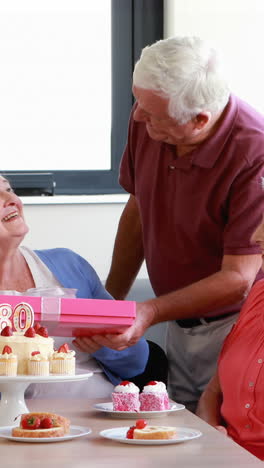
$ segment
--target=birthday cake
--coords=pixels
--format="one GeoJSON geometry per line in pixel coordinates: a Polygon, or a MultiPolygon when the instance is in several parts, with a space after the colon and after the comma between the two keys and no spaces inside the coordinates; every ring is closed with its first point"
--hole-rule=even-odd
{"type": "Polygon", "coordinates": [[[18,364],[17,369],[17,374],[28,374],[28,362],[31,358],[33,353],[38,351],[45,359],[49,359],[54,351],[54,342],[53,338],[49,337],[45,327],[36,327],[37,331],[32,327],[28,328],[24,334],[16,331],[13,332],[10,326],[6,326],[1,332],[0,337],[0,354],[6,345],[12,349],[12,354],[16,356],[18,364]]]}

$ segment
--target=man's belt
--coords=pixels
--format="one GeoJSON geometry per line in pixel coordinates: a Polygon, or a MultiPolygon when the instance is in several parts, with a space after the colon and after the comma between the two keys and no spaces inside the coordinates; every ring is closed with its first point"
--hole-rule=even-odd
{"type": "Polygon", "coordinates": [[[230,313],[227,313],[229,314],[225,314],[217,316],[212,316],[200,318],[181,319],[175,321],[180,327],[185,328],[190,328],[194,327],[215,321],[217,321],[225,318],[234,314],[230,313]]]}

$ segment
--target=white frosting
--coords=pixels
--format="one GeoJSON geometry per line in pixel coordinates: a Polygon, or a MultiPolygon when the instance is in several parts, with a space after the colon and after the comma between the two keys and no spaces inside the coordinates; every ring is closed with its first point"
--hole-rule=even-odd
{"type": "Polygon", "coordinates": [[[72,359],[75,355],[75,351],[71,350],[71,351],[66,352],[68,353],[63,352],[59,352],[55,351],[53,354],[52,358],[55,359],[72,359]]]}
{"type": "Polygon", "coordinates": [[[114,392],[119,393],[139,393],[139,389],[134,383],[130,382],[129,384],[125,385],[118,385],[114,388],[114,392]]]}
{"type": "Polygon", "coordinates": [[[47,361],[46,355],[45,357],[43,354],[39,353],[32,356],[32,354],[29,359],[32,361],[47,361]]]}
{"type": "Polygon", "coordinates": [[[17,356],[13,353],[3,353],[5,354],[1,354],[0,357],[1,360],[17,359],[17,356]]]}
{"type": "Polygon", "coordinates": [[[143,393],[167,393],[166,386],[163,382],[160,382],[156,381],[158,382],[154,385],[148,385],[144,386],[143,391],[143,393]]]}

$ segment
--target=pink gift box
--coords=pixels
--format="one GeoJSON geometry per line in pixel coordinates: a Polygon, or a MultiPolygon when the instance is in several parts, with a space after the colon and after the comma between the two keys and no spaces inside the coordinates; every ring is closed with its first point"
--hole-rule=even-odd
{"type": "Polygon", "coordinates": [[[26,296],[0,295],[0,330],[11,323],[14,330],[25,330],[33,325],[34,321],[48,328],[49,335],[58,336],[90,336],[94,334],[121,333],[133,324],[136,314],[136,303],[133,301],[122,301],[90,299],[26,296]]]}

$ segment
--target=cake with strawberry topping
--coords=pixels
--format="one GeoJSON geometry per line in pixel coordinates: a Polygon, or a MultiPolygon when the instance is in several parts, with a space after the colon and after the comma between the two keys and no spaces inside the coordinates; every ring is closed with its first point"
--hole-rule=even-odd
{"type": "Polygon", "coordinates": [[[145,385],[139,397],[140,403],[140,411],[159,411],[166,410],[170,409],[169,397],[166,389],[166,385],[162,382],[156,381],[151,381],[146,385],[145,385]]]}
{"type": "Polygon", "coordinates": [[[71,375],[75,374],[75,351],[69,349],[68,343],[64,343],[64,344],[60,346],[58,350],[53,353],[50,360],[50,367],[51,373],[56,374],[64,374],[71,375]]]}
{"type": "Polygon", "coordinates": [[[135,425],[131,426],[127,431],[126,436],[128,439],[147,440],[163,440],[174,439],[176,436],[176,428],[169,426],[156,426],[148,425],[145,420],[137,420],[135,425]]]}
{"type": "Polygon", "coordinates": [[[6,345],[5,345],[0,356],[0,375],[3,376],[13,376],[17,375],[17,367],[18,363],[17,356],[12,352],[12,348],[10,346],[6,345]]]}
{"type": "Polygon", "coordinates": [[[49,359],[54,350],[54,342],[53,338],[49,337],[46,327],[36,326],[28,328],[25,333],[13,332],[11,326],[7,326],[1,331],[0,338],[0,351],[6,346],[8,346],[12,349],[12,353],[17,357],[17,374],[28,374],[28,361],[31,356],[32,352],[39,351],[42,356],[46,359],[49,359]]]}
{"type": "Polygon", "coordinates": [[[138,412],[140,407],[139,396],[139,389],[134,383],[127,381],[123,381],[115,387],[112,393],[113,411],[127,411],[138,412]]]}
{"type": "Polygon", "coordinates": [[[28,360],[28,374],[31,375],[40,375],[44,376],[49,375],[49,368],[50,366],[48,358],[45,356],[39,351],[33,351],[31,354],[30,358],[28,360]]]}
{"type": "Polygon", "coordinates": [[[20,426],[12,428],[12,436],[16,437],[39,438],[61,437],[68,433],[70,428],[70,423],[69,419],[54,413],[42,412],[35,412],[33,413],[21,414],[20,426]]]}

